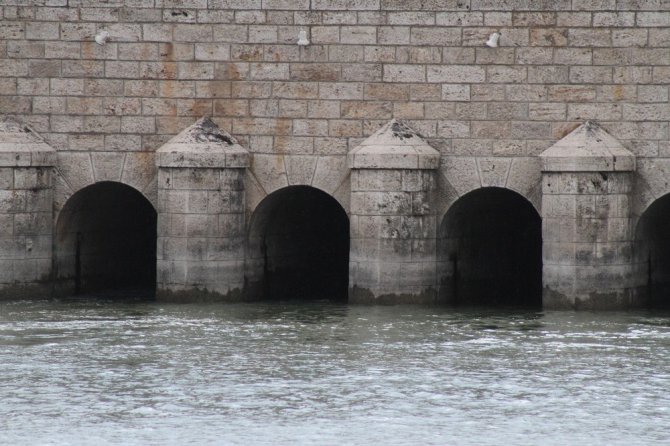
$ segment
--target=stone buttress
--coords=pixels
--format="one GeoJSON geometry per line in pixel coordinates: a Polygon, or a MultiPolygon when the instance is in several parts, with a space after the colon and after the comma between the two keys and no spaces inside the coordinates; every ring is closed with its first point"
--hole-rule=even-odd
{"type": "Polygon", "coordinates": [[[543,221],[543,306],[548,309],[561,308],[616,309],[637,305],[633,297],[633,237],[631,211],[631,195],[636,164],[634,155],[594,122],[587,121],[541,154],[543,175],[542,217],[543,221]]]}
{"type": "Polygon", "coordinates": [[[213,299],[240,300],[244,283],[245,209],[244,175],[249,163],[249,154],[234,138],[220,129],[209,118],[202,118],[169,141],[157,151],[157,162],[159,170],[158,191],[157,299],[187,300],[200,299],[213,299]]]}
{"type": "Polygon", "coordinates": [[[437,300],[436,284],[436,247],[437,219],[435,202],[436,175],[439,165],[439,153],[425,142],[421,136],[403,123],[393,120],[367,139],[348,154],[348,164],[351,170],[351,226],[349,302],[354,303],[376,302],[391,303],[433,302],[437,300]]]}
{"type": "Polygon", "coordinates": [[[7,120],[0,120],[0,298],[22,298],[49,297],[51,289],[52,252],[53,232],[53,199],[52,170],[56,163],[56,151],[48,145],[30,127],[7,120]]]}

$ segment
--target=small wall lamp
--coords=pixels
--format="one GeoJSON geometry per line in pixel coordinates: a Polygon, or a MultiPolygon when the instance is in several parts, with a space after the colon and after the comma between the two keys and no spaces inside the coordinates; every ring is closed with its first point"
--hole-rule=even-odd
{"type": "Polygon", "coordinates": [[[300,30],[299,33],[297,44],[300,46],[306,46],[310,44],[310,42],[307,37],[307,32],[304,30],[300,30]]]}
{"type": "Polygon", "coordinates": [[[100,45],[103,45],[109,40],[110,36],[108,32],[103,30],[98,33],[94,38],[96,43],[100,45]]]}
{"type": "Polygon", "coordinates": [[[501,36],[501,34],[497,32],[493,32],[489,37],[485,44],[489,47],[494,48],[499,46],[499,40],[501,36]]]}

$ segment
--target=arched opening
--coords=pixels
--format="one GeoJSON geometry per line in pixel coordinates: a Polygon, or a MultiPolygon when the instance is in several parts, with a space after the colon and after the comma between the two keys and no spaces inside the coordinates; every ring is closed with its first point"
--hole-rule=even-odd
{"type": "Polygon", "coordinates": [[[156,230],[157,215],[151,203],[139,192],[124,184],[112,182],[100,182],[78,191],[66,203],[58,217],[55,248],[55,271],[60,294],[76,294],[106,291],[135,290],[148,297],[152,297],[155,293],[156,275],[156,230]]]}
{"type": "Polygon", "coordinates": [[[542,307],[542,253],[541,218],[530,202],[515,192],[505,189],[492,187],[475,190],[459,198],[450,208],[444,218],[440,228],[438,254],[440,273],[440,293],[442,300],[453,304],[466,305],[501,305],[542,307]]]}
{"type": "Polygon", "coordinates": [[[324,192],[308,186],[291,186],[270,194],[258,205],[252,217],[248,241],[246,277],[246,288],[250,298],[268,300],[317,300],[346,301],[348,290],[349,234],[349,221],[346,212],[334,198],[324,192]]]}
{"type": "Polygon", "coordinates": [[[646,303],[651,307],[670,307],[670,193],[653,202],[641,216],[637,225],[635,234],[634,257],[637,285],[636,289],[638,300],[646,303]]]}

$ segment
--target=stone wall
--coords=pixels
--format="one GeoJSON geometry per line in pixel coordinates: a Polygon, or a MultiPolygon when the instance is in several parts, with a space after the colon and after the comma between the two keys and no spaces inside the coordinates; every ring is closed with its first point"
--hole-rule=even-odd
{"type": "Polygon", "coordinates": [[[537,155],[585,119],[595,119],[639,157],[665,157],[668,153],[668,81],[670,74],[670,6],[660,1],[614,0],[591,1],[391,0],[111,0],[103,2],[88,0],[2,1],[0,30],[0,111],[30,123],[58,151],[153,151],[200,116],[209,115],[253,153],[293,155],[343,155],[392,117],[406,119],[446,157],[524,157],[537,155]],[[483,46],[491,32],[501,32],[499,49],[483,46]],[[110,41],[102,47],[92,40],[101,29],[110,32],[110,41]],[[312,44],[303,47],[296,45],[299,30],[305,30],[312,44]]]}
{"type": "MultiPolygon", "coordinates": [[[[655,200],[670,192],[669,90],[670,70],[670,4],[661,0],[289,0],[0,0],[0,114],[33,127],[58,154],[48,188],[53,191],[55,218],[70,197],[84,187],[99,181],[120,181],[141,191],[160,211],[155,151],[204,114],[251,154],[243,175],[245,225],[262,199],[287,186],[310,185],[334,196],[349,214],[357,203],[352,200],[370,191],[355,191],[362,172],[351,175],[346,156],[393,118],[405,121],[440,157],[432,174],[429,216],[439,228],[450,206],[469,192],[486,186],[512,189],[533,204],[543,218],[550,217],[543,204],[572,193],[559,190],[553,198],[543,198],[540,155],[587,120],[594,120],[636,158],[630,174],[627,215],[606,216],[627,219],[625,242],[632,247],[635,222],[655,200]],[[498,48],[484,45],[493,32],[501,34],[498,48]],[[300,31],[305,31],[310,45],[297,45],[300,31]],[[94,41],[105,31],[110,39],[102,46],[94,41]]],[[[430,289],[425,258],[415,263],[399,261],[407,270],[421,270],[418,289],[430,289]]],[[[545,264],[562,262],[563,247],[545,245],[545,264]]],[[[233,290],[241,282],[239,271],[215,285],[214,289],[233,290]]],[[[594,239],[594,259],[605,249],[594,239]]],[[[240,265],[243,254],[225,260],[240,265]]],[[[164,176],[179,175],[165,166],[164,176]]],[[[198,171],[218,166],[191,166],[198,171]]],[[[571,250],[573,267],[580,261],[571,250]]],[[[188,261],[205,262],[196,254],[188,261]]],[[[165,187],[164,196],[176,192],[165,187]]],[[[423,238],[435,241],[433,232],[423,238]]],[[[630,256],[619,263],[629,265],[630,256]]]]}

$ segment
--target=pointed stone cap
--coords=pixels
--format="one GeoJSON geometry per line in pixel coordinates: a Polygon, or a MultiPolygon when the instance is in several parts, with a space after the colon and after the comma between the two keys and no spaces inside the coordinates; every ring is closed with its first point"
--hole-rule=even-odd
{"type": "Polygon", "coordinates": [[[420,135],[403,122],[393,119],[375,133],[369,137],[347,155],[349,169],[437,169],[439,165],[440,153],[426,143],[420,135]]]}
{"type": "Polygon", "coordinates": [[[57,154],[55,150],[49,145],[30,127],[19,123],[7,118],[2,118],[0,121],[0,166],[4,167],[55,166],[57,154]]]}
{"type": "Polygon", "coordinates": [[[584,171],[589,172],[612,171],[635,171],[635,155],[622,146],[620,142],[610,135],[594,121],[587,121],[572,132],[557,142],[540,155],[543,171],[577,172],[584,171]]]}
{"type": "Polygon", "coordinates": [[[208,117],[203,117],[174,137],[156,151],[156,162],[159,167],[225,168],[244,168],[249,166],[249,153],[229,134],[220,128],[208,117]]]}

